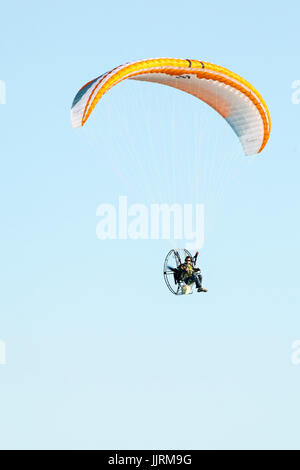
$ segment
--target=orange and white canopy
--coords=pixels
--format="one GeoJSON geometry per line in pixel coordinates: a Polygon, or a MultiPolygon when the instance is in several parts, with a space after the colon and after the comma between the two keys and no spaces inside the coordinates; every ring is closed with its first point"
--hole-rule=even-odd
{"type": "Polygon", "coordinates": [[[193,95],[206,103],[218,112],[230,125],[239,138],[246,155],[252,155],[261,152],[265,146],[269,138],[271,127],[269,111],[262,97],[251,84],[238,75],[220,66],[201,61],[185,59],[160,58],[156,59],[150,59],[129,63],[119,66],[89,82],[80,89],[73,102],[71,112],[72,127],[79,127],[84,125],[100,98],[112,87],[123,80],[130,79],[160,83],[176,88],[193,95]]]}

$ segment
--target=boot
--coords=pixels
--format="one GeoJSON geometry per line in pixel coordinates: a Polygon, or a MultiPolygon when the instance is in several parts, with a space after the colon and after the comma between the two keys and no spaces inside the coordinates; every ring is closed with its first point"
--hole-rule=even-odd
{"type": "Polygon", "coordinates": [[[208,292],[207,289],[206,289],[202,287],[201,287],[196,290],[199,292],[208,292]]]}

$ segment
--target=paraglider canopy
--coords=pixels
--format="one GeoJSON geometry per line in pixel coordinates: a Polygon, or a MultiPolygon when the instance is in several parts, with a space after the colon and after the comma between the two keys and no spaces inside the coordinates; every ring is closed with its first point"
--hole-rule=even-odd
{"type": "Polygon", "coordinates": [[[104,94],[116,84],[126,79],[130,79],[160,83],[179,89],[196,97],[206,103],[218,112],[230,125],[240,140],[246,155],[253,155],[261,152],[267,143],[271,128],[271,122],[268,109],[263,99],[256,89],[248,82],[238,75],[223,67],[202,61],[186,59],[160,58],[156,59],[148,59],[125,64],[117,67],[99,76],[82,87],[74,98],[71,111],[71,118],[72,126],[76,128],[84,125],[97,103],[104,94]]]}

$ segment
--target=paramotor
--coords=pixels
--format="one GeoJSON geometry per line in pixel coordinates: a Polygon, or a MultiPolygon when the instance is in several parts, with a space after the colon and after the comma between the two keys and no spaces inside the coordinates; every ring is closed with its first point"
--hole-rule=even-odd
{"type": "Polygon", "coordinates": [[[190,252],[186,249],[171,249],[165,258],[163,274],[165,282],[170,291],[175,295],[184,295],[193,293],[193,284],[188,284],[180,278],[178,269],[188,255],[192,260],[194,266],[197,259],[198,253],[193,257],[190,252]]]}

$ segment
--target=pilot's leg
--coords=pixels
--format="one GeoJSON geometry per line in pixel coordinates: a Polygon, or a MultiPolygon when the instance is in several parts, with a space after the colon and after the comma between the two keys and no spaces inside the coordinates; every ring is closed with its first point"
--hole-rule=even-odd
{"type": "Polygon", "coordinates": [[[202,276],[199,272],[199,274],[194,274],[194,275],[197,280],[196,284],[198,292],[207,292],[207,289],[203,288],[202,285],[202,276]]]}
{"type": "Polygon", "coordinates": [[[194,282],[195,282],[197,288],[201,288],[202,286],[202,276],[199,274],[193,274],[191,277],[193,281],[194,282]]]}

